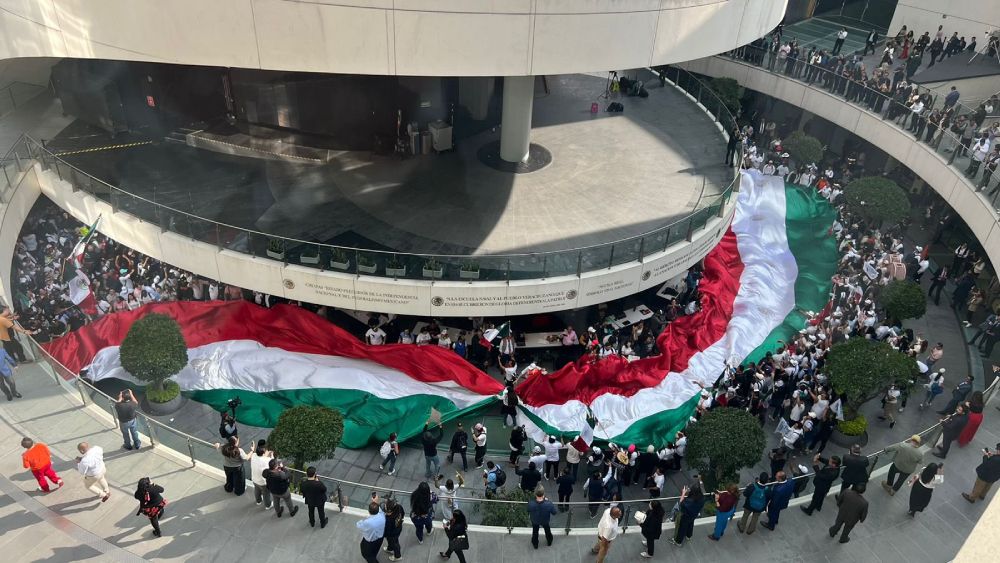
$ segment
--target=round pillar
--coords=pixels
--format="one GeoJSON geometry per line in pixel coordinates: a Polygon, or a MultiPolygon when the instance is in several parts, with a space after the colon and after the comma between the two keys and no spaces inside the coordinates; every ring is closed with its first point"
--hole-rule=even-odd
{"type": "Polygon", "coordinates": [[[509,76],[504,78],[504,84],[501,123],[500,156],[502,160],[513,163],[518,163],[527,159],[529,153],[535,76],[509,76]]]}

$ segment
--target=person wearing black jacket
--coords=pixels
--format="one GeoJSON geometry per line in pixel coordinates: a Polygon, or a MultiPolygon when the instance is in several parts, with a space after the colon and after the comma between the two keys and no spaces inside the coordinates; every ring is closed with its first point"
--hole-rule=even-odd
{"type": "Polygon", "coordinates": [[[161,536],[161,531],[159,525],[159,520],[162,515],[166,502],[161,495],[165,491],[162,487],[152,483],[148,477],[143,477],[138,482],[137,489],[133,496],[140,502],[137,515],[144,515],[148,518],[153,529],[153,534],[156,538],[161,536]]]}
{"type": "Polygon", "coordinates": [[[464,554],[464,550],[468,548],[467,524],[465,515],[460,509],[456,509],[453,513],[452,518],[445,525],[446,534],[449,540],[449,546],[447,551],[438,553],[443,559],[450,559],[451,554],[454,553],[458,556],[459,563],[467,563],[464,554]]]}
{"type": "Polygon", "coordinates": [[[815,511],[821,511],[825,499],[834,481],[840,476],[841,468],[841,459],[837,456],[832,456],[828,459],[822,457],[817,453],[813,459],[813,468],[815,475],[813,480],[814,490],[810,504],[801,508],[807,515],[811,515],[815,511]]]}
{"type": "Polygon", "coordinates": [[[536,464],[530,461],[526,469],[515,468],[515,474],[521,477],[520,482],[520,486],[521,490],[528,492],[534,491],[542,477],[541,473],[537,470],[536,464]]]}
{"type": "Polygon", "coordinates": [[[319,513],[320,527],[323,528],[327,525],[328,519],[325,513],[325,505],[327,498],[327,488],[323,482],[319,480],[315,466],[309,466],[306,472],[307,479],[300,484],[300,492],[308,509],[309,522],[311,527],[315,527],[315,512],[319,513]]]}
{"type": "Polygon", "coordinates": [[[281,504],[282,500],[288,508],[290,517],[294,517],[298,510],[298,506],[292,506],[291,495],[289,491],[290,476],[282,461],[275,459],[271,459],[268,463],[268,468],[262,472],[268,491],[273,496],[276,515],[277,518],[282,518],[283,510],[281,504]]]}
{"type": "Polygon", "coordinates": [[[981,464],[976,469],[976,480],[973,488],[971,494],[962,493],[963,498],[970,503],[975,503],[976,500],[984,500],[994,483],[1000,480],[1000,443],[996,447],[992,452],[985,448],[981,464]]]}
{"type": "Polygon", "coordinates": [[[449,450],[448,462],[453,463],[454,456],[457,454],[461,456],[464,471],[468,470],[467,456],[466,455],[468,443],[468,435],[464,430],[461,422],[458,422],[455,432],[452,437],[449,450]]]}
{"type": "Polygon", "coordinates": [[[642,482],[647,489],[649,484],[655,473],[659,459],[653,445],[649,445],[646,450],[638,456],[636,464],[638,470],[634,472],[634,480],[633,484],[638,484],[640,481],[639,476],[642,475],[642,482]]]}
{"type": "Polygon", "coordinates": [[[955,409],[955,413],[941,420],[942,434],[942,441],[937,450],[932,452],[934,456],[945,459],[950,449],[951,443],[956,440],[964,429],[968,420],[968,415],[966,412],[964,404],[959,404],[955,409]]]}
{"type": "Polygon", "coordinates": [[[556,480],[558,487],[559,511],[564,512],[569,511],[569,505],[567,504],[570,500],[576,480],[571,473],[569,467],[564,467],[561,472],[560,476],[556,480]]]}
{"type": "Polygon", "coordinates": [[[515,426],[511,432],[509,443],[510,453],[509,460],[511,464],[516,466],[519,458],[524,452],[524,444],[527,439],[527,435],[524,426],[515,426]]]}
{"type": "Polygon", "coordinates": [[[662,531],[663,521],[665,517],[665,512],[658,500],[651,500],[645,513],[645,518],[640,525],[641,534],[643,537],[642,544],[646,546],[646,550],[640,554],[644,558],[652,558],[655,550],[655,541],[660,538],[662,531]]]}
{"type": "Polygon", "coordinates": [[[441,440],[443,436],[442,424],[439,421],[435,427],[432,427],[429,419],[425,424],[421,437],[422,444],[425,458],[425,478],[430,479],[437,475],[440,470],[440,459],[438,455],[437,445],[441,440]]]}
{"type": "Polygon", "coordinates": [[[386,520],[384,536],[387,544],[386,550],[389,554],[389,561],[395,561],[401,559],[401,549],[399,540],[402,530],[405,512],[402,506],[392,498],[386,501],[384,510],[386,520]]]}
{"type": "Polygon", "coordinates": [[[850,451],[843,459],[843,467],[841,476],[842,482],[840,491],[842,492],[847,488],[855,484],[866,484],[869,479],[868,470],[869,461],[867,457],[861,454],[861,446],[856,444],[850,447],[850,451]]]}

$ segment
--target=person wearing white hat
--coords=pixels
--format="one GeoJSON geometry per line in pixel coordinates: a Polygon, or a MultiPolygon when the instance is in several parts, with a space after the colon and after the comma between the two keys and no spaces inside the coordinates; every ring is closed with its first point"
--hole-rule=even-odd
{"type": "Polygon", "coordinates": [[[534,462],[540,473],[544,467],[546,456],[541,446],[537,445],[532,448],[532,454],[529,458],[529,463],[534,462]]]}
{"type": "Polygon", "coordinates": [[[477,423],[473,428],[473,439],[475,443],[475,458],[476,469],[482,469],[487,448],[487,428],[481,423],[477,423]]]}

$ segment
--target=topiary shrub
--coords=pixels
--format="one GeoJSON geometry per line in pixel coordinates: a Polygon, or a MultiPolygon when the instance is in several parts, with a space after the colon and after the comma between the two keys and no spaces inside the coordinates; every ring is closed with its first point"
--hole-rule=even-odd
{"type": "Polygon", "coordinates": [[[163,380],[162,389],[156,389],[151,386],[145,390],[145,396],[147,400],[153,403],[166,403],[177,397],[180,393],[180,387],[176,382],[169,380],[163,380]]]}
{"type": "Polygon", "coordinates": [[[915,360],[894,349],[884,342],[877,342],[859,337],[835,345],[830,349],[825,369],[832,387],[839,394],[846,397],[844,401],[846,419],[853,419],[861,405],[878,395],[893,382],[903,386],[907,385],[919,371],[915,360]]]}
{"type": "Polygon", "coordinates": [[[741,409],[723,407],[714,409],[705,413],[698,422],[690,427],[687,432],[688,443],[685,458],[690,466],[698,470],[704,477],[709,487],[715,487],[717,483],[738,481],[740,470],[745,467],[752,467],[759,462],[766,445],[766,436],[756,417],[741,409]]]}
{"type": "Polygon", "coordinates": [[[339,411],[320,406],[299,405],[285,410],[281,413],[275,426],[268,438],[268,445],[280,456],[292,460],[295,468],[304,469],[306,462],[330,458],[342,440],[344,428],[344,417],[339,411]]]}
{"type": "Polygon", "coordinates": [[[919,284],[909,279],[904,280],[893,280],[882,290],[881,297],[884,308],[891,318],[901,321],[907,319],[921,318],[926,313],[927,305],[926,296],[919,284]]]}
{"type": "Polygon", "coordinates": [[[861,178],[850,183],[844,189],[845,202],[849,210],[880,226],[888,220],[891,224],[897,224],[910,214],[910,203],[906,193],[898,184],[886,178],[875,176],[861,178]]]}
{"type": "Polygon", "coordinates": [[[741,100],[743,89],[734,78],[711,78],[708,84],[710,88],[718,97],[733,116],[739,115],[741,107],[741,100]]]}
{"type": "Polygon", "coordinates": [[[526,509],[526,504],[532,496],[529,492],[524,491],[517,487],[508,489],[504,487],[499,489],[493,498],[500,500],[515,501],[517,503],[496,503],[488,501],[481,503],[483,514],[482,525],[504,527],[509,530],[518,527],[531,527],[530,517],[526,509]]]}
{"type": "Polygon", "coordinates": [[[153,402],[167,402],[154,400],[154,397],[169,400],[177,396],[179,389],[171,395],[164,385],[165,381],[185,367],[188,363],[187,346],[176,321],[168,316],[154,313],[145,316],[133,323],[120,347],[120,359],[122,367],[135,378],[151,383],[147,388],[147,399],[153,402]]]}
{"type": "Polygon", "coordinates": [[[864,415],[858,413],[853,419],[849,420],[839,421],[837,424],[838,431],[847,436],[861,436],[866,431],[867,425],[867,421],[864,415]]]}
{"type": "Polygon", "coordinates": [[[800,131],[795,131],[782,140],[782,146],[795,161],[800,165],[820,162],[824,152],[822,143],[819,140],[800,131]]]}

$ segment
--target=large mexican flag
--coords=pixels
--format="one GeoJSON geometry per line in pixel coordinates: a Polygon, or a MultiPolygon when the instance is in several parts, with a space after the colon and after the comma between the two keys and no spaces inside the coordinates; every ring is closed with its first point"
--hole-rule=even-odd
{"type": "MultiPolygon", "coordinates": [[[[532,376],[517,388],[534,437],[557,433],[572,438],[593,420],[593,438],[623,443],[662,445],[685,425],[697,402],[701,385],[711,386],[722,372],[726,361],[738,362],[777,345],[777,339],[787,339],[806,324],[802,311],[822,309],[837,260],[836,244],[828,234],[834,212],[818,194],[751,171],[743,176],[733,223],[719,245],[705,258],[705,275],[700,284],[702,310],[672,323],[657,339],[662,355],[630,363],[614,356],[595,363],[577,362],[549,374],[532,376]]],[[[189,397],[223,411],[227,400],[238,394],[244,403],[236,415],[242,423],[271,428],[284,408],[298,404],[324,405],[341,410],[345,416],[344,447],[357,448],[396,432],[404,439],[420,432],[431,408],[439,410],[446,421],[494,404],[502,385],[450,351],[438,347],[403,345],[369,346],[312,313],[290,305],[266,309],[247,302],[188,302],[146,305],[135,311],[111,314],[46,346],[47,350],[74,372],[86,367],[92,379],[116,378],[139,384],[119,366],[118,349],[133,321],[150,312],[166,314],[179,321],[189,348],[189,365],[174,378],[189,397]]]]}

